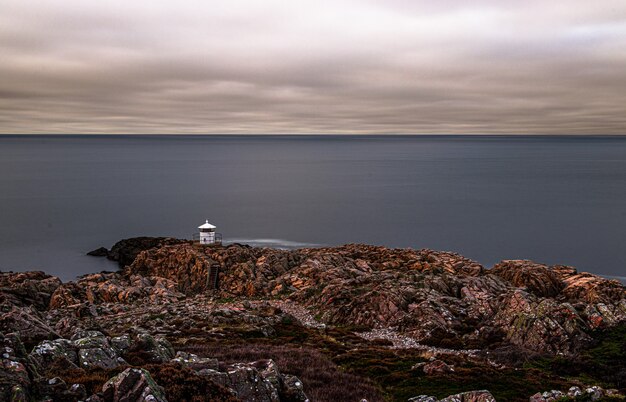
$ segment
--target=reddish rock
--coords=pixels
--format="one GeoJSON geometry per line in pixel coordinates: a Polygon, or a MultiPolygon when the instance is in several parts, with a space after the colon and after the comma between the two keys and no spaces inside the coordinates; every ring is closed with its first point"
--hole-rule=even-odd
{"type": "Polygon", "coordinates": [[[47,309],[51,296],[54,292],[62,283],[60,279],[40,271],[32,271],[30,272],[20,272],[16,273],[10,272],[0,272],[0,304],[4,303],[23,307],[28,306],[32,306],[40,310],[47,309]]]}
{"type": "Polygon", "coordinates": [[[541,297],[556,297],[562,291],[565,286],[563,282],[559,277],[552,269],[545,265],[526,260],[506,260],[495,265],[489,272],[500,277],[515,287],[526,288],[527,291],[541,297]]]}
{"type": "Polygon", "coordinates": [[[396,249],[354,244],[339,247],[295,250],[290,251],[240,246],[209,247],[181,244],[143,251],[123,273],[126,279],[134,275],[163,277],[176,283],[179,291],[190,295],[208,290],[207,279],[209,266],[220,266],[220,292],[225,295],[280,298],[294,300],[316,311],[324,323],[367,326],[371,328],[394,327],[422,342],[448,347],[479,346],[502,340],[539,352],[566,353],[575,352],[589,339],[588,332],[594,328],[614,325],[626,319],[626,299],[623,286],[590,274],[581,275],[561,267],[550,267],[528,261],[504,261],[489,270],[457,254],[427,250],[396,249]]]}
{"type": "Polygon", "coordinates": [[[448,373],[454,371],[453,367],[450,366],[444,362],[440,360],[435,360],[428,363],[423,366],[423,370],[425,374],[430,375],[443,374],[448,373]]]}

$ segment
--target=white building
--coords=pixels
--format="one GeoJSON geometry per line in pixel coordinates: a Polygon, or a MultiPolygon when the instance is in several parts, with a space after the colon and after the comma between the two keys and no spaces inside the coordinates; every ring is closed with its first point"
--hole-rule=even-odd
{"type": "Polygon", "coordinates": [[[216,231],[215,233],[216,226],[210,224],[207,219],[204,224],[198,227],[199,231],[199,240],[200,244],[212,244],[216,243],[216,231]]]}

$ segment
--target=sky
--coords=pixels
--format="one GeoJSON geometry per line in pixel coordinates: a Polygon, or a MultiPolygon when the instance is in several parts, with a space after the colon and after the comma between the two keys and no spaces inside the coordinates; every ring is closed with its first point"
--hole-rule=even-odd
{"type": "Polygon", "coordinates": [[[145,0],[0,0],[0,133],[180,133],[439,134],[626,134],[626,1],[622,0],[383,0],[333,0],[291,1],[197,0],[175,1],[145,0]]]}

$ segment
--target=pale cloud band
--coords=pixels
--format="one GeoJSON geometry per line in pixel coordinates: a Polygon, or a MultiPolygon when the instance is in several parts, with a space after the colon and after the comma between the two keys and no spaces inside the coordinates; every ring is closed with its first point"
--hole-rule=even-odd
{"type": "Polygon", "coordinates": [[[0,133],[453,133],[626,134],[626,4],[625,0],[509,1],[414,0],[370,1],[188,1],[0,0],[0,133]]]}

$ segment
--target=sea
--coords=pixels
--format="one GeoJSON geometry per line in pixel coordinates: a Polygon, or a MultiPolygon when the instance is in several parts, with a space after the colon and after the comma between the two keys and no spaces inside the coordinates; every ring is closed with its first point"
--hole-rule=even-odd
{"type": "Polygon", "coordinates": [[[88,251],[103,246],[108,248],[120,239],[137,236],[169,236],[189,239],[206,220],[217,226],[225,242],[284,248],[317,247],[356,243],[453,251],[475,260],[488,267],[504,259],[530,259],[541,263],[571,265],[581,270],[624,281],[626,276],[626,137],[538,136],[250,136],[114,135],[0,135],[0,270],[5,271],[42,270],[68,281],[82,274],[118,269],[107,259],[85,256],[88,251]]]}

